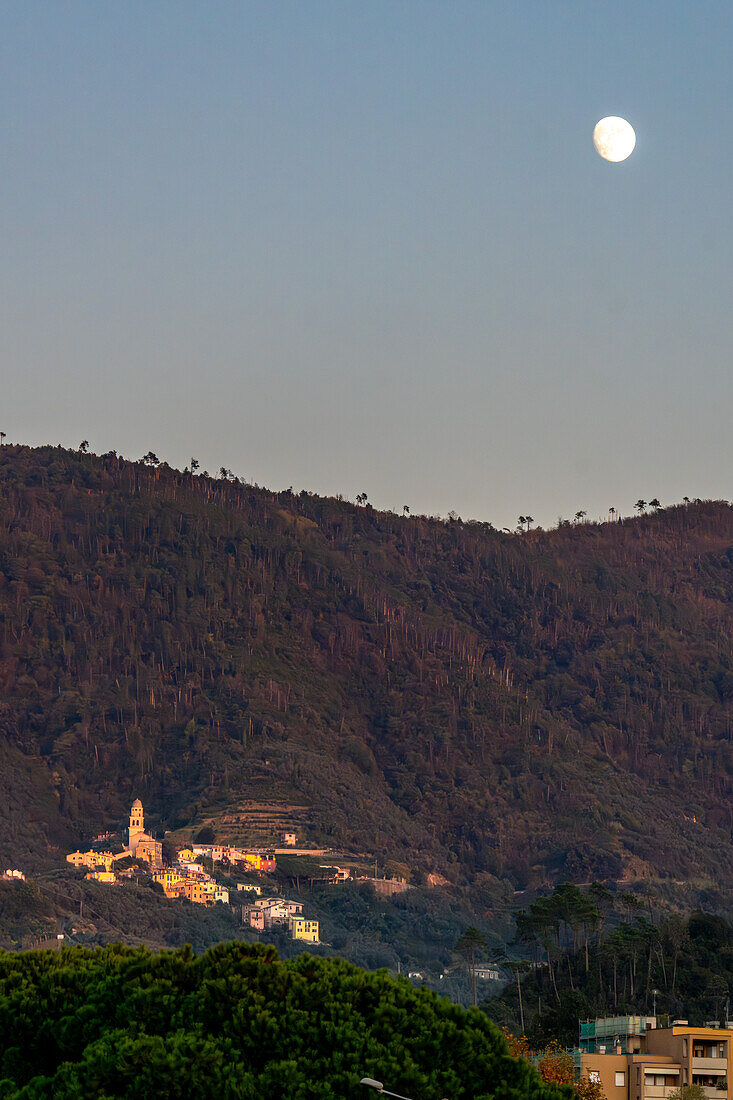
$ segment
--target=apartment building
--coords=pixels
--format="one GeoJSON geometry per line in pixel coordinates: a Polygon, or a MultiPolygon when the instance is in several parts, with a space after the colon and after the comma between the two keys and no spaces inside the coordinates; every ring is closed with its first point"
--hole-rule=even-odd
{"type": "Polygon", "coordinates": [[[108,871],[111,869],[112,865],[118,857],[110,852],[98,852],[91,850],[84,852],[78,851],[71,853],[66,856],[66,861],[70,863],[77,868],[85,866],[93,870],[101,869],[108,871]]]}
{"type": "Polygon", "coordinates": [[[671,1026],[659,1028],[655,1017],[628,1016],[590,1021],[581,1024],[579,1049],[576,1053],[576,1064],[581,1074],[601,1083],[607,1100],[663,1100],[674,1090],[690,1083],[701,1086],[709,1100],[727,1100],[732,1070],[733,1024],[723,1028],[716,1026],[690,1027],[685,1019],[674,1021],[671,1026]]]}
{"type": "Polygon", "coordinates": [[[314,920],[309,920],[299,916],[290,916],[288,923],[289,930],[293,939],[302,940],[313,943],[319,943],[319,922],[314,920]]]}
{"type": "Polygon", "coordinates": [[[200,881],[191,879],[183,879],[174,885],[173,890],[174,896],[184,897],[189,901],[196,904],[208,904],[209,896],[206,890],[206,884],[200,881]]]}

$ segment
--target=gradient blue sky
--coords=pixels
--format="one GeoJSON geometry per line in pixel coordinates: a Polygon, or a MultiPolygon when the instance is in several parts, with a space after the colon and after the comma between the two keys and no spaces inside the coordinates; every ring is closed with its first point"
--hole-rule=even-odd
{"type": "Polygon", "coordinates": [[[375,506],[477,518],[512,527],[520,511],[547,525],[582,508],[592,516],[631,509],[637,497],[733,496],[731,257],[733,253],[733,143],[731,139],[733,7],[727,0],[433,2],[422,0],[267,3],[14,1],[0,5],[0,425],[10,441],[79,443],[137,458],[149,449],[180,467],[194,454],[211,471],[222,465],[259,484],[347,495],[366,491],[375,506]],[[623,114],[637,130],[637,150],[624,165],[606,164],[592,150],[592,126],[606,114],[623,114]]]}

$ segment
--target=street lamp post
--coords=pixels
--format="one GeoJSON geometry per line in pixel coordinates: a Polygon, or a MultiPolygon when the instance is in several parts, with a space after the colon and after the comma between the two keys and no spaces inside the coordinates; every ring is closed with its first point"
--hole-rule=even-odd
{"type": "Polygon", "coordinates": [[[411,1099],[388,1091],[384,1087],[382,1083],[374,1079],[368,1078],[361,1078],[360,1084],[366,1087],[369,1087],[376,1090],[379,1094],[395,1098],[398,1100],[409,1100],[411,1099]]]}
{"type": "Polygon", "coordinates": [[[397,1100],[410,1100],[410,1098],[402,1096],[401,1094],[396,1094],[385,1089],[382,1082],[366,1077],[361,1079],[360,1084],[373,1089],[378,1093],[382,1095],[394,1098],[397,1100]]]}

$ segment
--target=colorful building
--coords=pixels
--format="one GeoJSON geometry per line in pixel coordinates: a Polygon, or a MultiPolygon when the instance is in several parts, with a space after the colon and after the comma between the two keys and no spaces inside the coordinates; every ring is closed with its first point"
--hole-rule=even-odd
{"type": "Polygon", "coordinates": [[[267,873],[274,871],[276,868],[276,862],[273,856],[259,852],[248,852],[233,847],[223,848],[223,859],[235,864],[242,863],[246,863],[256,870],[267,873]]]}
{"type": "Polygon", "coordinates": [[[153,879],[162,885],[167,895],[178,882],[182,881],[184,875],[179,871],[172,868],[164,868],[153,873],[153,879]]]}
{"type": "Polygon", "coordinates": [[[265,931],[265,914],[263,909],[251,908],[243,913],[243,921],[249,924],[249,927],[256,931],[265,931]]]}
{"type": "Polygon", "coordinates": [[[102,883],[109,884],[115,884],[116,880],[116,876],[114,872],[105,870],[91,871],[85,875],[85,879],[90,880],[95,880],[102,883]]]}
{"type": "Polygon", "coordinates": [[[221,902],[229,905],[229,893],[228,889],[213,881],[204,883],[204,891],[209,902],[213,904],[221,902]]]}
{"type": "Polygon", "coordinates": [[[207,904],[209,901],[209,896],[206,890],[206,883],[195,880],[188,879],[184,879],[173,886],[173,893],[185,898],[189,901],[196,904],[207,904]]]}
{"type": "Polygon", "coordinates": [[[290,916],[288,923],[290,933],[293,939],[302,940],[314,943],[319,943],[319,922],[306,919],[300,916],[290,916]]]}
{"type": "Polygon", "coordinates": [[[116,859],[120,857],[108,852],[97,852],[89,850],[85,852],[77,851],[66,856],[66,861],[72,864],[76,867],[84,866],[94,869],[100,869],[109,870],[116,859]]]}

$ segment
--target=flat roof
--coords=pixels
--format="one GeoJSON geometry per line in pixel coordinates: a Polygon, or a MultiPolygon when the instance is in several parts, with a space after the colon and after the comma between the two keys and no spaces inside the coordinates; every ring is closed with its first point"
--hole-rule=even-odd
{"type": "Polygon", "coordinates": [[[708,1037],[712,1038],[733,1037],[733,1028],[690,1027],[685,1025],[673,1025],[672,1027],[663,1029],[655,1029],[658,1031],[670,1031],[675,1035],[708,1037]]]}

